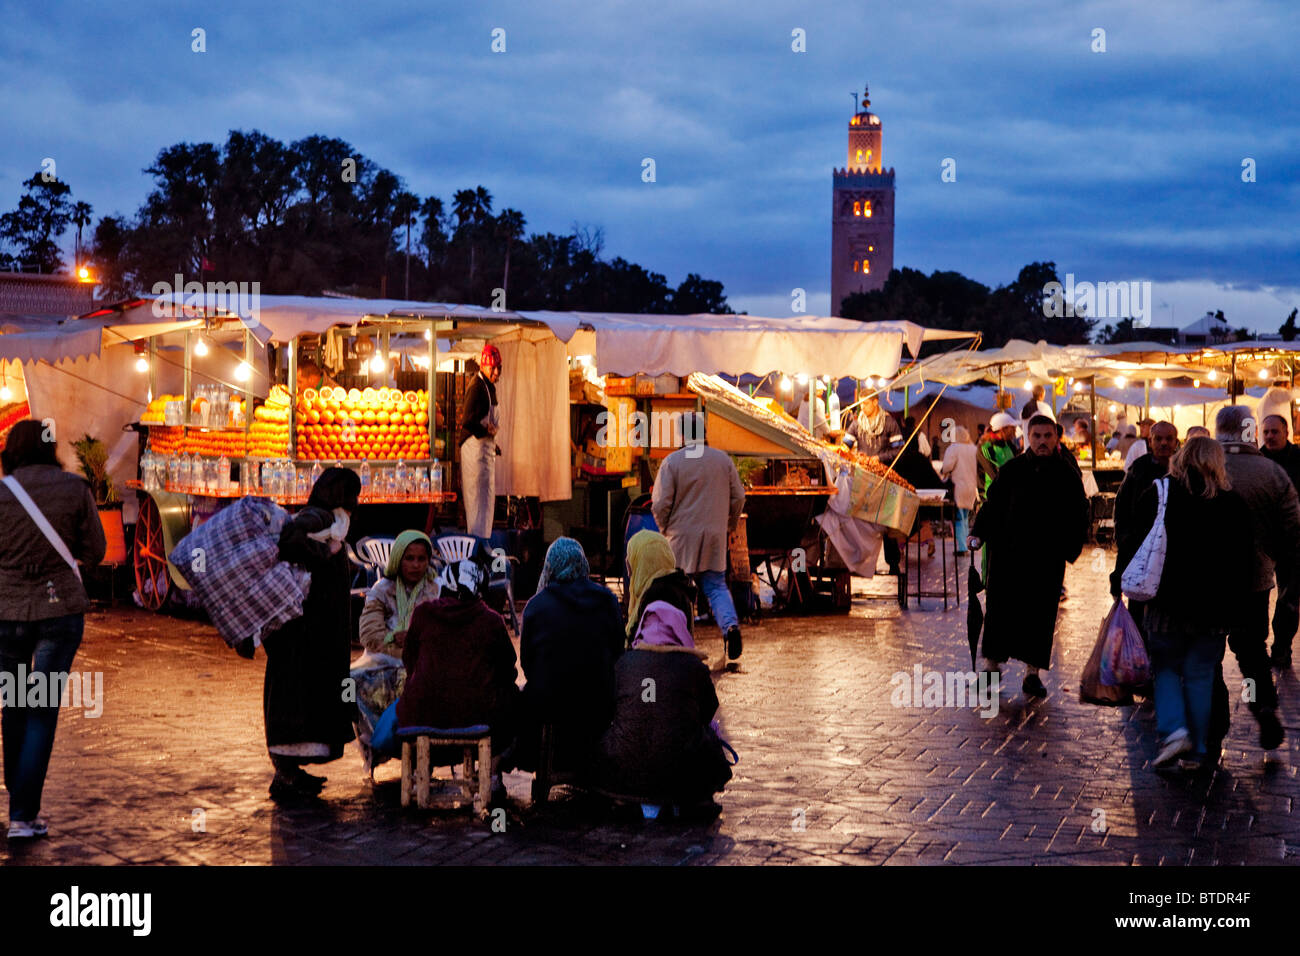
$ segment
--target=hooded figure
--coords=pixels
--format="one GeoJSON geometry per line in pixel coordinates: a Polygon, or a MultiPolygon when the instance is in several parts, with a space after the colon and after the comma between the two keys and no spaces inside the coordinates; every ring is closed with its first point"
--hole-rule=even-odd
{"type": "Polygon", "coordinates": [[[517,692],[516,654],[502,617],[482,601],[481,590],[486,577],[479,561],[470,558],[448,565],[441,578],[442,594],[437,600],[420,604],[414,611],[402,655],[407,674],[404,692],[397,704],[397,727],[427,726],[448,729],[487,723],[491,729],[493,754],[499,754],[513,743],[517,692]]]}
{"type": "Polygon", "coordinates": [[[678,567],[669,542],[662,534],[648,529],[637,532],[627,543],[627,556],[630,583],[626,632],[629,644],[636,633],[638,623],[648,604],[656,600],[663,600],[680,609],[686,617],[688,628],[692,635],[696,600],[696,588],[688,576],[678,567]]]}
{"type": "Polygon", "coordinates": [[[650,602],[640,622],[633,647],[620,658],[615,668],[616,699],[613,721],[600,743],[597,771],[598,785],[606,791],[654,803],[684,805],[709,801],[732,776],[712,722],[719,703],[702,653],[695,648],[683,612],[664,601],[650,602]]]}
{"type": "Polygon", "coordinates": [[[343,687],[350,670],[351,644],[349,600],[350,568],[343,544],[362,484],[358,475],[345,468],[327,468],[313,486],[307,505],[286,523],[279,538],[279,557],[311,572],[311,582],[301,615],[262,639],[268,659],[263,690],[267,746],[277,773],[271,787],[272,798],[285,803],[312,797],[324,786],[324,779],[305,773],[301,765],[333,761],[342,756],[345,743],[353,739],[352,704],[344,700],[343,687]]]}
{"type": "Polygon", "coordinates": [[[555,727],[555,768],[568,771],[585,771],[598,740],[608,724],[612,710],[614,662],[623,650],[624,638],[618,601],[607,588],[592,581],[586,556],[577,540],[560,536],[548,549],[538,589],[524,609],[520,640],[520,660],[527,682],[523,689],[523,712],[515,763],[524,770],[536,770],[542,725],[555,727]]]}

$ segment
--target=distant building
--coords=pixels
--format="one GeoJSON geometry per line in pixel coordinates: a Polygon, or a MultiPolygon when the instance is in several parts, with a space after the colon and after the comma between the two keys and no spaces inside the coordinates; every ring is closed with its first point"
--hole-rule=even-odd
{"type": "Polygon", "coordinates": [[[1209,345],[1220,344],[1235,340],[1235,332],[1223,317],[1207,311],[1204,316],[1179,331],[1177,344],[1196,345],[1209,345]]]}
{"type": "Polygon", "coordinates": [[[833,170],[831,315],[840,315],[844,298],[853,293],[881,289],[893,267],[895,174],[893,169],[883,169],[883,130],[879,116],[869,112],[869,92],[864,88],[862,109],[849,119],[847,161],[845,168],[833,170]]]}

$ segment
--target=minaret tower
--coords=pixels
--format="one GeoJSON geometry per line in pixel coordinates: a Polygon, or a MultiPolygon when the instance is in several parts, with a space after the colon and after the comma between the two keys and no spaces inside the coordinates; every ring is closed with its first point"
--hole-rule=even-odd
{"type": "Polygon", "coordinates": [[[864,87],[860,110],[849,120],[847,166],[833,171],[831,315],[840,315],[843,299],[853,293],[881,289],[893,267],[894,203],[894,170],[883,168],[883,131],[880,118],[870,111],[869,91],[864,87]]]}

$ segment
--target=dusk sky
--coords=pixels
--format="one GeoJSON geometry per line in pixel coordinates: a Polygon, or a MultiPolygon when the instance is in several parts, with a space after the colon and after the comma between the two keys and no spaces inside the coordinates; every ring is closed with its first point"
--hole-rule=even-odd
{"type": "Polygon", "coordinates": [[[992,286],[1011,281],[1026,262],[1049,259],[1081,281],[1153,281],[1153,325],[1187,325],[1207,309],[1223,309],[1232,324],[1273,332],[1300,299],[1300,68],[1300,13],[1293,2],[816,4],[756,2],[485,3],[468,6],[374,0],[358,4],[8,2],[0,2],[0,211],[10,210],[45,156],[96,214],[134,214],[152,184],[142,171],[162,148],[182,141],[223,143],[230,129],[257,129],[286,143],[314,133],[341,138],[425,197],[483,184],[501,207],[522,209],[530,232],[566,232],[574,222],[604,228],[606,257],[620,255],[679,282],[689,270],[723,282],[733,309],[789,315],[792,288],[806,288],[810,312],[829,313],[831,170],[844,164],[851,93],[869,81],[873,108],[884,125],[884,162],[897,173],[896,266],[959,271],[992,286]],[[943,159],[955,159],[957,182],[940,182],[943,159]],[[195,27],[205,29],[207,53],[190,51],[195,27]],[[645,157],[656,160],[657,183],[641,182],[645,157]],[[491,52],[493,29],[505,30],[506,52],[491,52]],[[806,53],[791,51],[795,29],[806,31],[806,53]],[[1255,183],[1241,179],[1246,158],[1255,160],[1255,183]],[[1092,52],[1097,27],[1105,31],[1105,52],[1092,52]]]}

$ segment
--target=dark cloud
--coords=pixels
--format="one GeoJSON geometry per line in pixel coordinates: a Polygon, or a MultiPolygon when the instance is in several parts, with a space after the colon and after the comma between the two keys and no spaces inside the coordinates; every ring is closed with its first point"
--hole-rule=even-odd
{"type": "Polygon", "coordinates": [[[498,203],[524,210],[531,230],[565,231],[574,220],[605,226],[607,253],[623,255],[678,281],[688,269],[723,280],[735,304],[787,303],[791,287],[807,288],[814,308],[828,308],[830,170],[843,163],[850,91],[871,80],[873,105],[885,124],[885,160],[898,174],[896,264],[957,270],[990,284],[1009,281],[1028,260],[1051,259],[1083,279],[1146,278],[1186,292],[1189,301],[1230,285],[1247,321],[1269,327],[1297,284],[1300,108],[1294,95],[1296,21],[1286,2],[1133,4],[946,3],[890,8],[851,4],[809,13],[796,4],[485,4],[468,11],[416,2],[338,5],[222,3],[96,5],[50,0],[36,7],[7,6],[0,44],[0,95],[6,105],[0,148],[0,207],[11,208],[22,182],[47,155],[58,159],[61,176],[101,214],[134,211],[148,189],[142,170],[162,147],[181,141],[223,141],[230,128],[257,129],[287,141],[315,132],[343,138],[426,196],[482,183],[498,203]],[[940,162],[956,159],[957,183],[939,182],[940,162]],[[640,182],[644,157],[656,160],[658,183],[640,182]],[[1245,156],[1257,161],[1257,183],[1240,181],[1245,156]],[[507,53],[489,51],[496,27],[506,29],[507,53]],[[791,30],[806,31],[807,53],[791,52],[791,30]],[[207,53],[190,51],[194,28],[206,30],[207,53]],[[1090,51],[1096,28],[1106,30],[1106,53],[1090,51]]]}

